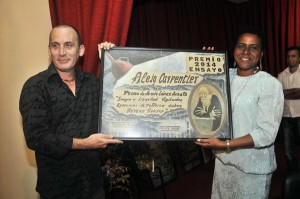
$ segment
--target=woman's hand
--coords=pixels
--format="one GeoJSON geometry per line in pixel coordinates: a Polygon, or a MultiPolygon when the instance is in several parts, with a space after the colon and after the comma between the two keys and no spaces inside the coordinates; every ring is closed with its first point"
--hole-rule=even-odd
{"type": "Polygon", "coordinates": [[[203,139],[196,139],[198,140],[194,143],[205,148],[216,149],[226,149],[226,142],[224,141],[222,141],[216,138],[207,138],[203,139]]]}
{"type": "MultiPolygon", "coordinates": [[[[230,140],[230,144],[229,145],[230,149],[243,148],[253,148],[254,146],[254,142],[251,135],[249,134],[246,135],[241,137],[235,138],[230,140]]],[[[196,144],[203,147],[207,148],[216,149],[227,149],[227,146],[226,141],[222,141],[218,139],[213,137],[214,138],[200,139],[196,139],[198,140],[194,143],[196,144]]]]}

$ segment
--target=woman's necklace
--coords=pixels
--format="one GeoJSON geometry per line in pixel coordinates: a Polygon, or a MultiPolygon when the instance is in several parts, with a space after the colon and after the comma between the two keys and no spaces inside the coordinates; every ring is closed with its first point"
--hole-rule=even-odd
{"type": "MultiPolygon", "coordinates": [[[[232,112],[236,111],[235,110],[236,101],[237,99],[240,95],[247,85],[249,81],[252,77],[252,76],[248,78],[245,83],[239,91],[234,100],[232,104],[232,112]]],[[[233,73],[233,76],[231,80],[230,84],[232,87],[232,84],[234,80],[237,75],[237,72],[233,73]]]]}

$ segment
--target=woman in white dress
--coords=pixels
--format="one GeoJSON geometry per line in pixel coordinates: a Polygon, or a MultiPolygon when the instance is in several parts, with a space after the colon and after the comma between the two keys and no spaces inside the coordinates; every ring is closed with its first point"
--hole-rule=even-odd
{"type": "Polygon", "coordinates": [[[194,143],[204,147],[214,149],[216,157],[212,191],[212,198],[237,199],[253,199],[268,198],[272,174],[275,170],[277,166],[274,150],[274,144],[282,116],[284,99],[282,88],[280,82],[268,73],[261,71],[261,61],[265,44],[263,33],[259,30],[255,28],[244,28],[238,35],[234,51],[234,56],[236,68],[230,70],[231,104],[232,104],[233,138],[230,140],[222,141],[216,138],[203,139],[199,139],[194,143]]]}

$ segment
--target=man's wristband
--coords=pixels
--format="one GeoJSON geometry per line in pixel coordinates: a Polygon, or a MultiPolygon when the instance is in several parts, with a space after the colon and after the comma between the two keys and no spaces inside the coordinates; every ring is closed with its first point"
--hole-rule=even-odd
{"type": "Polygon", "coordinates": [[[230,143],[229,140],[226,140],[226,145],[227,153],[230,153],[231,151],[230,143]]]}

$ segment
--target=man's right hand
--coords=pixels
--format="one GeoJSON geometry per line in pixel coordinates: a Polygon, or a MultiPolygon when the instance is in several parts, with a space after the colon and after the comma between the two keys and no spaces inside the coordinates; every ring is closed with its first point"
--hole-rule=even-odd
{"type": "Polygon", "coordinates": [[[93,134],[86,138],[82,139],[77,138],[73,138],[73,142],[72,149],[91,149],[106,148],[108,144],[121,144],[124,142],[122,141],[117,139],[113,139],[113,136],[108,134],[104,134],[96,133],[97,134],[93,134]]]}

